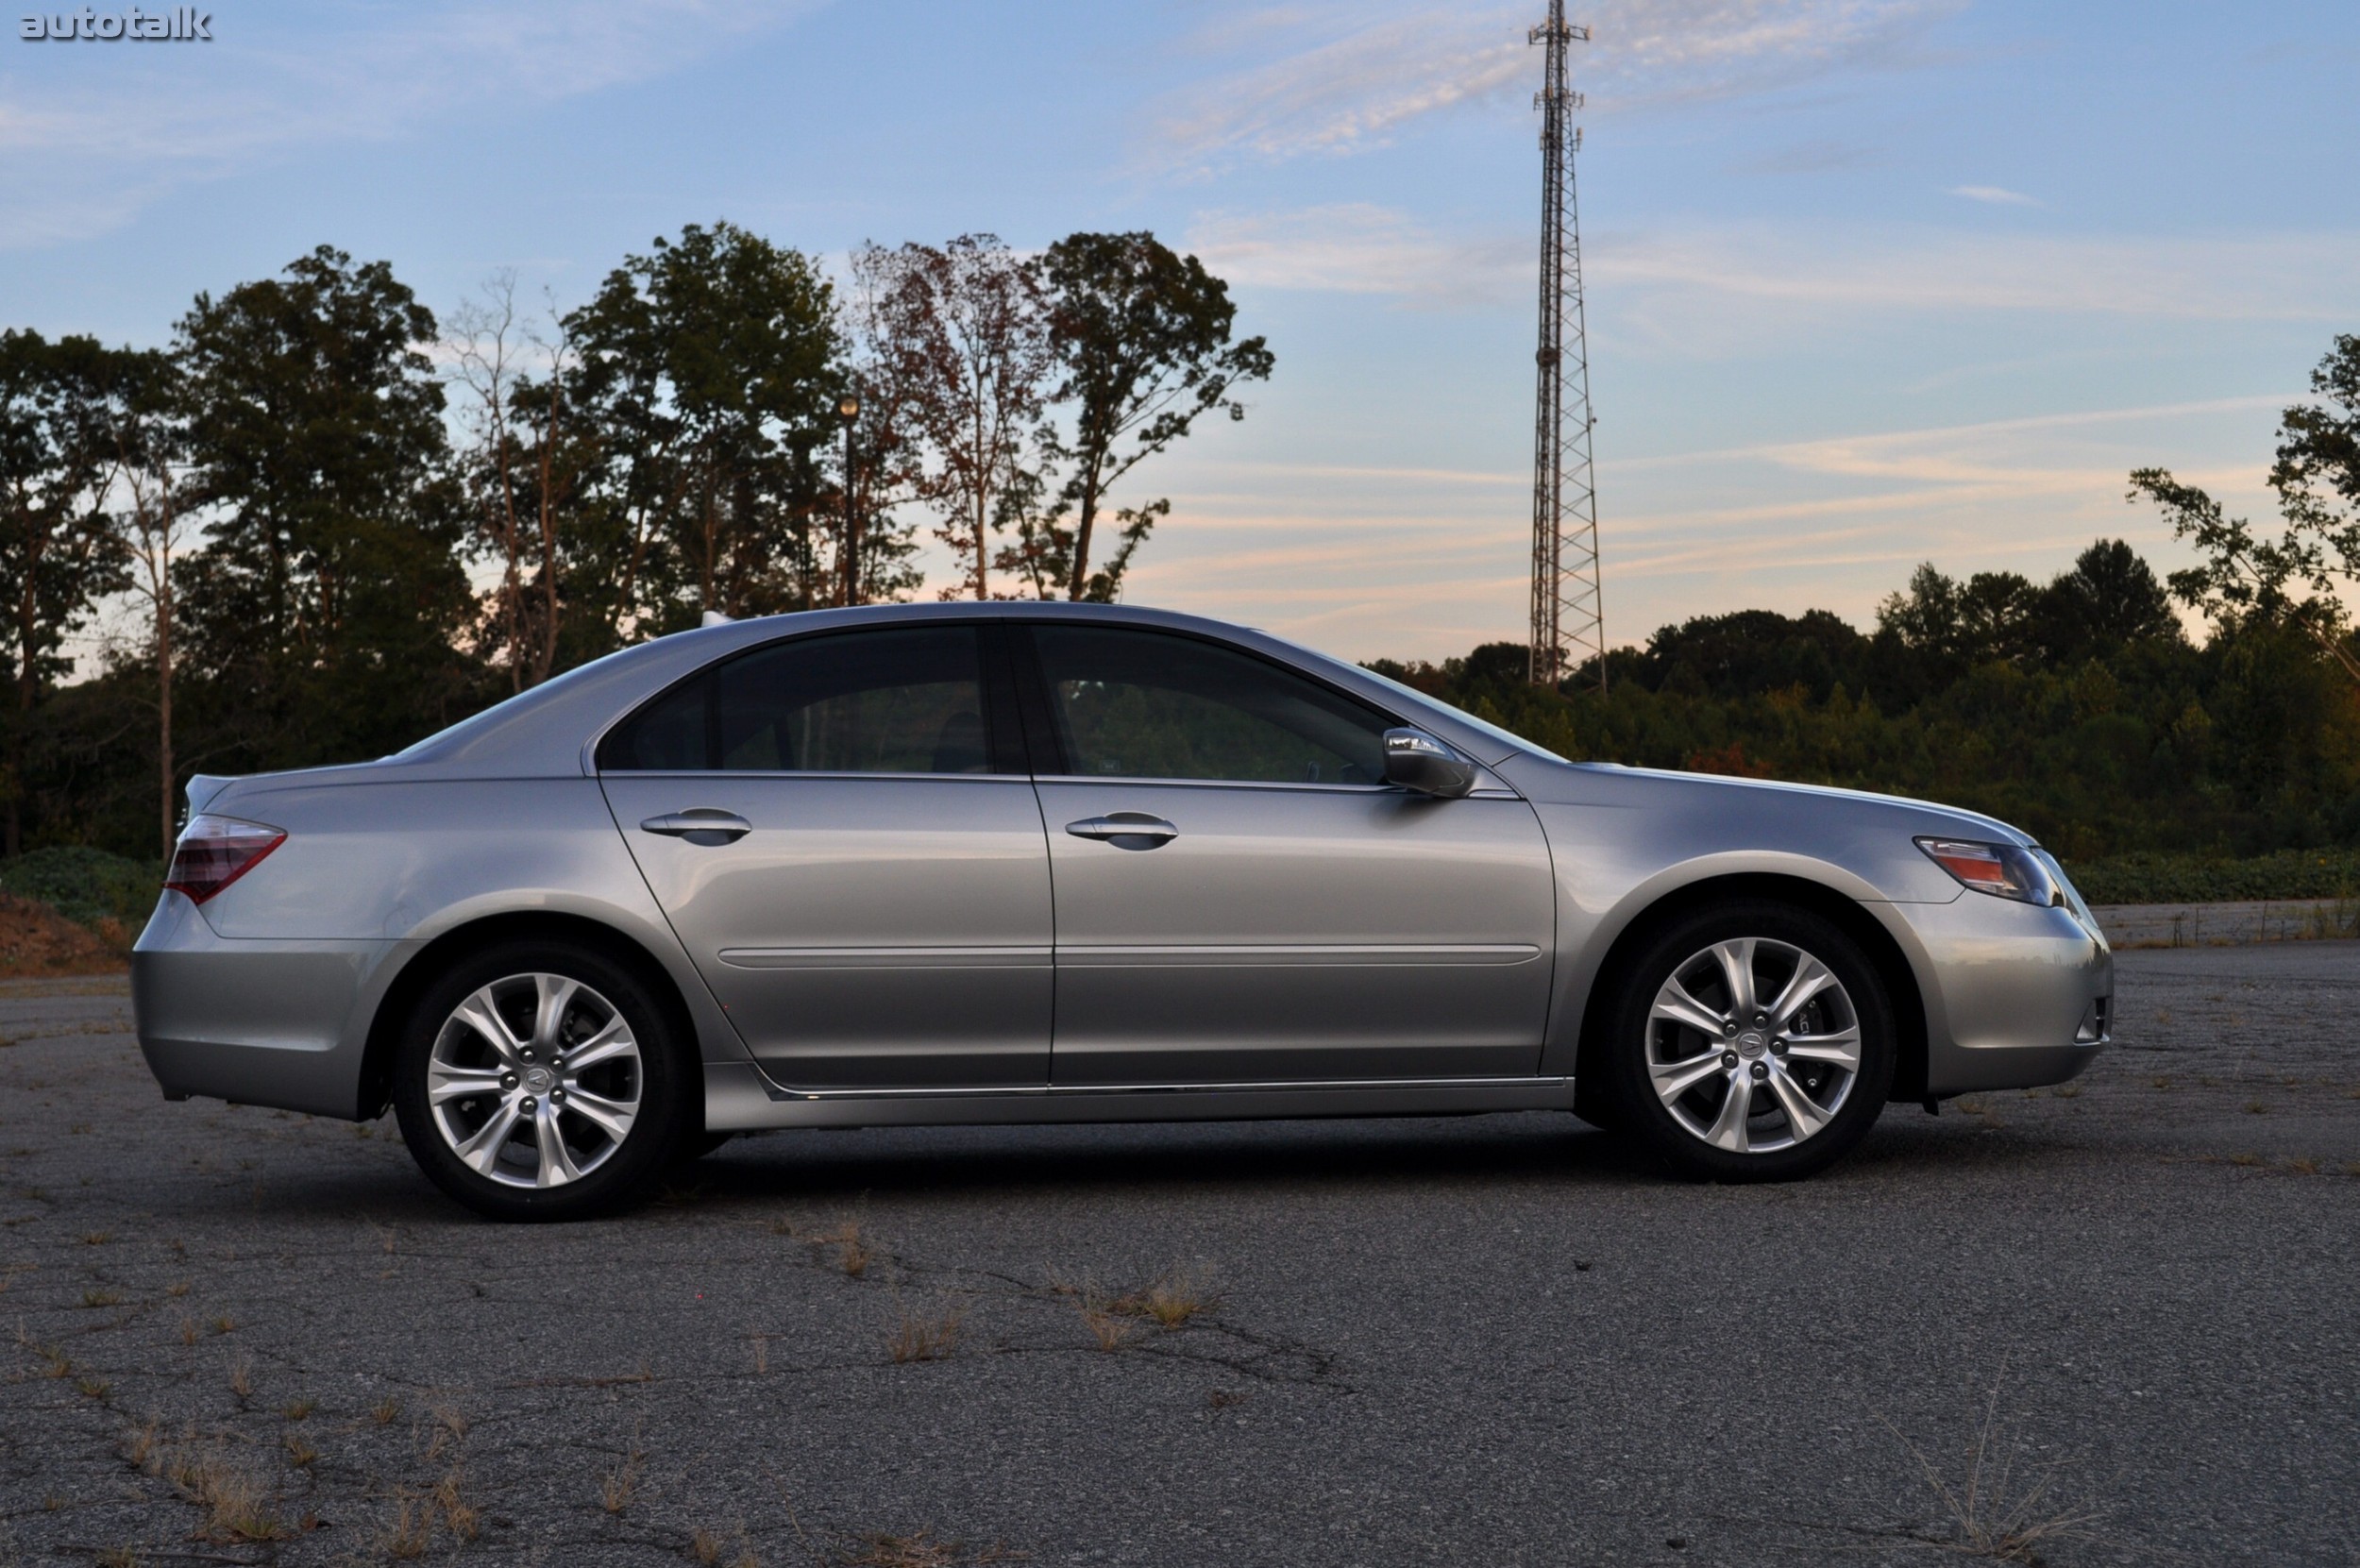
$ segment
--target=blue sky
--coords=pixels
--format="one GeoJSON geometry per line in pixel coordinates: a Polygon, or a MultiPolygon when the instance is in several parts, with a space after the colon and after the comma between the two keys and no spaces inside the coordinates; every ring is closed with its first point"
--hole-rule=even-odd
{"type": "MultiPolygon", "coordinates": [[[[1233,280],[1244,328],[1269,336],[1279,364],[1242,425],[1221,424],[1137,473],[1132,501],[1169,493],[1173,517],[1139,559],[1129,598],[1254,622],[1351,656],[1439,656],[1522,633],[1527,547],[1539,53],[1523,41],[1542,4],[920,4],[745,0],[223,4],[198,44],[0,43],[0,321],[158,344],[194,294],[270,273],[323,240],[395,269],[444,312],[501,266],[566,306],[651,236],[722,216],[834,261],[850,245],[989,230],[1028,247],[1078,228],[1150,228],[1233,280]]],[[[2128,468],[2160,462],[2256,509],[2276,416],[2336,332],[2360,329],[2360,7],[1996,4],[1947,0],[1601,0],[1573,9],[1595,33],[1575,64],[1588,101],[1581,168],[1609,636],[1626,642],[1694,613],[1827,607],[1863,623],[1914,563],[2048,573],[2102,532],[2176,559],[2153,517],[2121,500],[2128,468]]]]}

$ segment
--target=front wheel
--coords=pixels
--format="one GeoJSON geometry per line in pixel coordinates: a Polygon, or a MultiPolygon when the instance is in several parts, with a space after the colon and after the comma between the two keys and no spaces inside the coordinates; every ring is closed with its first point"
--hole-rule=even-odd
{"type": "Polygon", "coordinates": [[[1856,943],[1830,921],[1795,905],[1751,902],[1692,915],[1662,931],[1627,969],[1614,1011],[1605,1068],[1623,1128],[1643,1138],[1674,1167],[1694,1176],[1733,1182],[1792,1179],[1819,1171],[1857,1145],[1883,1107],[1896,1064],[1896,1031],[1891,1005],[1877,969],[1856,943]]]}
{"type": "Polygon", "coordinates": [[[426,990],[413,1013],[394,1062],[394,1102],[406,1144],[423,1172],[450,1196],[483,1214],[505,1220],[575,1220],[613,1210],[645,1192],[666,1168],[682,1138],[690,1086],[673,1030],[646,984],[632,970],[595,952],[562,943],[518,943],[463,959],[426,990]]]}

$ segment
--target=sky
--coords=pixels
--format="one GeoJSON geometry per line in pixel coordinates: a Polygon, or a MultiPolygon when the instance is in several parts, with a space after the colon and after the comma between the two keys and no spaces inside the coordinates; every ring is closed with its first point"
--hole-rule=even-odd
{"type": "MultiPolygon", "coordinates": [[[[223,1],[204,42],[0,42],[0,324],[161,345],[194,296],[270,274],[323,241],[393,267],[440,314],[509,267],[528,296],[569,307],[653,237],[722,217],[838,265],[851,246],[986,231],[1031,248],[1078,229],[1151,229],[1231,282],[1241,329],[1267,337],[1278,362],[1241,423],[1216,422],[1135,472],[1121,504],[1169,495],[1173,512],[1136,563],[1126,599],[1256,624],[1350,657],[1437,658],[1526,634],[1539,199],[1537,0],[1518,4],[719,0],[223,1]]],[[[2128,469],[2159,464],[2258,514],[2276,421],[2337,333],[2360,328],[2360,8],[2332,4],[2013,4],[1970,0],[1575,0],[1584,140],[1578,160],[1607,635],[1621,644],[1696,614],[1828,608],[1863,626],[1915,565],[2049,575],[2098,536],[2128,537],[2161,565],[2184,559],[2155,514],[2123,500],[2128,469]]]]}

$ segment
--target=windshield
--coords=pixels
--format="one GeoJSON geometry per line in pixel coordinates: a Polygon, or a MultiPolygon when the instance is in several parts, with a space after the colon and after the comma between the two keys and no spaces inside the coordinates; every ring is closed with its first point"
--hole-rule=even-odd
{"type": "Polygon", "coordinates": [[[1357,672],[1421,704],[1444,710],[1457,721],[1476,730],[1516,750],[1546,760],[1566,764],[1570,760],[1506,729],[1479,718],[1459,708],[1362,666],[1357,672]]]}

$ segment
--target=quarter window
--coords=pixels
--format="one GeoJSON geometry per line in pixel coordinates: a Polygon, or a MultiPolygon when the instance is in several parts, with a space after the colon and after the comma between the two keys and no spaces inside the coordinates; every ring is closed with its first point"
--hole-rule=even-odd
{"type": "Polygon", "coordinates": [[[598,766],[609,770],[817,772],[982,773],[990,770],[978,638],[972,627],[936,627],[796,639],[733,659],[665,695],[614,731],[599,750],[598,766]]]}
{"type": "Polygon", "coordinates": [[[1069,770],[1080,775],[1299,784],[1378,784],[1384,776],[1382,733],[1391,721],[1374,711],[1272,664],[1197,639],[1113,627],[1037,625],[1033,636],[1069,770]]]}

